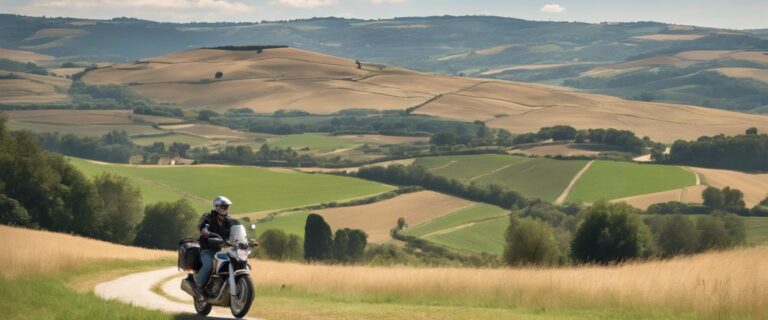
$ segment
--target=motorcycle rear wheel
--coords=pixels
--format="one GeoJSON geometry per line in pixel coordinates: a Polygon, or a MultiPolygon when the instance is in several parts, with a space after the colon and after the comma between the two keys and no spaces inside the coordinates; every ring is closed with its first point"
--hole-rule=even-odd
{"type": "Polygon", "coordinates": [[[242,275],[235,278],[237,297],[231,297],[230,302],[230,308],[233,316],[237,318],[242,318],[248,313],[255,295],[253,283],[249,275],[242,275]]]}

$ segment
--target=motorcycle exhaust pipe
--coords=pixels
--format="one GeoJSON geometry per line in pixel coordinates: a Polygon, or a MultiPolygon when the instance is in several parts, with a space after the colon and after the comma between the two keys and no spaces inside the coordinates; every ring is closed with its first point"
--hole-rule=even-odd
{"type": "Polygon", "coordinates": [[[185,292],[189,294],[190,296],[195,297],[195,295],[193,287],[191,287],[195,284],[192,284],[190,280],[186,279],[183,279],[181,283],[181,289],[185,292]]]}

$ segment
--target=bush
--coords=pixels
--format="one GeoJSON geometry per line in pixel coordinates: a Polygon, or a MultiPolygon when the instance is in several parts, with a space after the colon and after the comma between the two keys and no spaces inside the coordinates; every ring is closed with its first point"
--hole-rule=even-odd
{"type": "Polygon", "coordinates": [[[19,202],[13,199],[9,198],[5,194],[0,194],[0,224],[14,226],[26,227],[27,226],[33,226],[31,218],[27,212],[19,202]]]}
{"type": "Polygon", "coordinates": [[[676,213],[675,215],[663,217],[662,223],[657,238],[657,242],[661,257],[669,257],[681,254],[689,254],[697,252],[697,241],[699,237],[696,225],[690,218],[676,213]]]}
{"type": "Polygon", "coordinates": [[[280,261],[289,260],[297,260],[301,258],[301,238],[295,235],[287,235],[284,231],[276,229],[268,229],[259,236],[259,244],[263,251],[269,259],[280,261]]]}
{"type": "Polygon", "coordinates": [[[367,235],[363,230],[344,228],[346,229],[340,229],[336,231],[333,242],[333,251],[334,257],[337,261],[345,263],[357,262],[362,260],[364,256],[367,243],[367,235]]]}
{"type": "Polygon", "coordinates": [[[145,208],[144,217],[137,227],[137,232],[136,237],[133,243],[138,246],[153,248],[173,250],[178,247],[178,241],[186,237],[195,236],[197,232],[196,218],[198,215],[187,199],[181,199],[173,203],[169,202],[160,202],[149,205],[145,208]]]}
{"type": "Polygon", "coordinates": [[[619,262],[649,256],[651,251],[651,245],[649,231],[646,225],[642,223],[638,215],[638,210],[625,203],[608,203],[604,201],[600,201],[584,211],[582,220],[571,243],[571,251],[572,257],[575,261],[585,263],[599,263],[603,264],[619,262]]]}
{"type": "Polygon", "coordinates": [[[506,232],[506,246],[504,252],[504,260],[507,264],[512,266],[525,265],[552,265],[557,263],[561,254],[551,228],[544,222],[526,218],[519,218],[515,213],[510,216],[510,225],[506,232]]]}

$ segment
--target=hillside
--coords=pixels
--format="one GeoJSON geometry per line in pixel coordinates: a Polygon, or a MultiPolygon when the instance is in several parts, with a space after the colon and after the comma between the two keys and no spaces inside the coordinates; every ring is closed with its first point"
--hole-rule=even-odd
{"type": "Polygon", "coordinates": [[[671,142],[677,139],[695,139],[702,135],[737,134],[750,127],[768,130],[768,117],[756,116],[697,107],[623,100],[611,97],[577,92],[547,86],[506,81],[442,76],[371,64],[362,64],[358,69],[355,61],[292,48],[277,48],[259,51],[210,49],[190,50],[142,60],[134,63],[108,66],[86,73],[82,80],[89,85],[120,84],[157,102],[170,103],[196,108],[223,111],[233,107],[249,108],[257,112],[269,113],[282,109],[302,110],[315,114],[327,114],[354,108],[389,110],[415,109],[412,114],[436,116],[445,119],[468,121],[484,121],[491,127],[507,129],[515,133],[531,132],[545,126],[568,124],[580,129],[612,127],[634,131],[640,136],[649,136],[656,140],[671,142]],[[217,72],[224,73],[220,79],[214,78],[217,72]]]}
{"type": "MultiPolygon", "coordinates": [[[[150,56],[157,56],[191,48],[230,45],[278,44],[380,64],[394,65],[420,71],[452,75],[464,75],[571,86],[626,98],[649,99],[648,93],[663,91],[650,100],[698,105],[717,108],[764,111],[758,108],[767,104],[765,96],[758,93],[759,100],[741,98],[739,102],[732,100],[749,92],[764,90],[749,83],[732,84],[729,77],[713,78],[711,74],[704,75],[708,85],[701,86],[700,70],[675,70],[674,74],[631,70],[634,77],[655,78],[661,83],[626,86],[626,79],[610,85],[597,83],[583,76],[619,67],[655,60],[677,60],[680,53],[700,51],[743,52],[758,55],[768,51],[768,41],[763,30],[740,31],[649,22],[596,24],[572,22],[531,21],[493,16],[458,16],[412,17],[376,20],[332,18],[235,23],[165,23],[125,18],[106,20],[84,20],[72,18],[40,18],[9,15],[0,15],[0,43],[3,47],[19,51],[32,51],[70,61],[132,61],[150,56]]],[[[708,69],[723,67],[745,67],[722,57],[709,61],[708,69]]]]}

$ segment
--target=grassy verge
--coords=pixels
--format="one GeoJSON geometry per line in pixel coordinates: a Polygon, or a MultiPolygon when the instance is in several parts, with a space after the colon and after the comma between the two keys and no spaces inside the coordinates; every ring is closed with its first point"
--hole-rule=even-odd
{"type": "Polygon", "coordinates": [[[126,274],[159,268],[174,263],[169,260],[141,261],[104,261],[92,263],[73,269],[63,271],[53,274],[26,275],[12,278],[0,278],[0,308],[3,312],[3,319],[179,319],[192,318],[189,315],[178,316],[144,309],[115,301],[106,301],[99,298],[92,293],[92,289],[95,284],[104,281],[126,274]]]}

